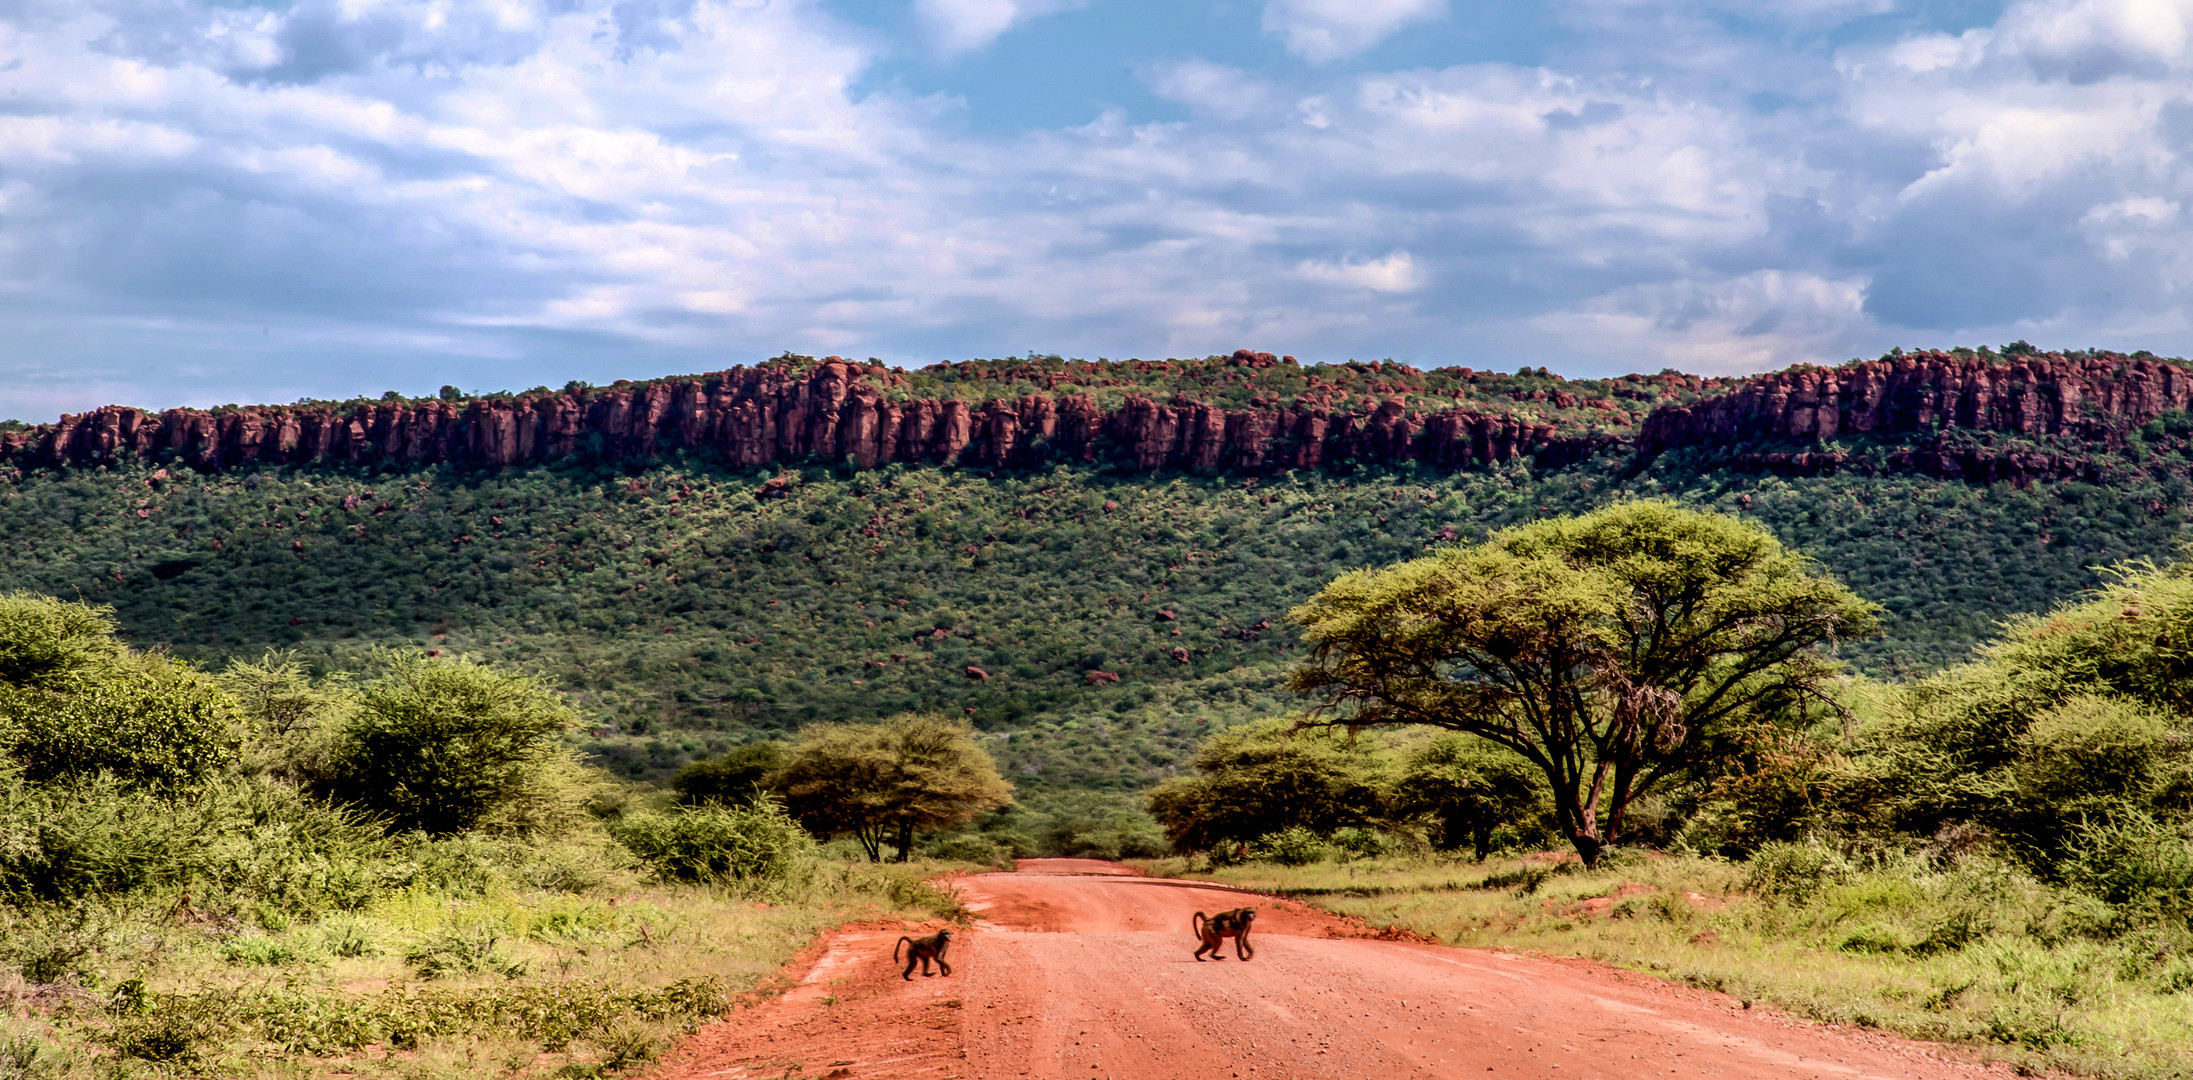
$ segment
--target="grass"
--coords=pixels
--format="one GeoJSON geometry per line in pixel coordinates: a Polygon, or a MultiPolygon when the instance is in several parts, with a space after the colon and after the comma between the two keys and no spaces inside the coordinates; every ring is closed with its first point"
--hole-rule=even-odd
{"type": "Polygon", "coordinates": [[[874,866],[823,859],[810,860],[790,879],[758,890],[666,884],[642,875],[631,858],[600,839],[565,839],[554,850],[502,851],[478,888],[415,887],[382,895],[359,909],[316,917],[206,915],[173,893],[80,908],[0,907],[0,1077],[82,1080],[155,1076],[440,1078],[488,1076],[580,1078],[611,1075],[651,1061],[680,1035],[732,1008],[740,996],[759,989],[820,932],[851,919],[959,917],[958,898],[928,882],[943,865],[874,866]],[[547,884],[526,881],[526,869],[548,864],[567,868],[547,884]]]}
{"type": "Polygon", "coordinates": [[[1498,858],[1482,863],[1396,858],[1290,867],[1259,863],[1220,868],[1173,858],[1144,864],[1153,873],[1201,878],[1302,899],[1327,909],[1461,946],[1505,948],[1586,957],[1781,1008],[1809,1019],[1878,1028],[1916,1038],[1965,1044],[2029,1073],[2052,1069],[2122,1080],[2193,1077],[2193,937],[2184,922],[2136,916],[2038,882],[2006,864],[1976,858],[1943,869],[1891,859],[1872,866],[1775,867],[1690,857],[1623,855],[1594,870],[1546,856],[1498,858]]]}

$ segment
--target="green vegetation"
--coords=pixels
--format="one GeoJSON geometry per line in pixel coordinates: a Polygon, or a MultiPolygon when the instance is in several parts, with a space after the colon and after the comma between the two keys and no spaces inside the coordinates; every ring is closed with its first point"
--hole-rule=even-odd
{"type": "Polygon", "coordinates": [[[1448,535],[1467,542],[1550,513],[1582,513],[1621,493],[1654,494],[1751,518],[1885,608],[1883,635],[1837,648],[1875,675],[1918,675],[1958,659],[2004,618],[2096,584],[2091,565],[2169,553],[2184,518],[2174,481],[1981,487],[1920,477],[1783,479],[1696,471],[1671,454],[1637,477],[1621,477],[1619,460],[1536,474],[1519,465],[1481,472],[1371,471],[1264,478],[1142,477],[1071,468],[992,476],[948,469],[806,470],[783,498],[755,498],[766,476],[677,461],[632,473],[578,466],[471,475],[434,469],[396,475],[297,469],[159,479],[139,466],[0,477],[0,585],[109,605],[128,636],[213,669],[278,647],[321,674],[363,667],[376,647],[444,650],[543,674],[565,692],[589,725],[581,747],[626,776],[664,778],[685,764],[810,723],[929,711],[968,716],[1032,807],[1092,789],[1126,797],[1175,772],[1209,728],[1282,712],[1298,702],[1279,685],[1303,646],[1284,614],[1343,571],[1416,557],[1448,535]]]}
{"type": "Polygon", "coordinates": [[[821,929],[846,918],[962,918],[956,897],[926,881],[939,866],[875,868],[830,858],[774,803],[680,807],[580,767],[561,746],[572,717],[557,695],[530,678],[461,659],[377,654],[365,670],[318,677],[278,655],[208,675],[174,659],[128,650],[112,637],[109,612],[22,594],[0,594],[0,694],[9,723],[0,729],[0,963],[8,972],[0,1047],[10,1077],[175,1076],[601,1076],[649,1062],[679,1034],[723,1013],[821,929]]]}
{"type": "MultiPolygon", "coordinates": [[[[2193,500],[2193,424],[2163,417],[2119,450],[2075,446],[2087,480],[1984,486],[1917,476],[1766,477],[1701,451],[1452,472],[1355,464],[1271,476],[1131,475],[1108,467],[731,470],[696,455],[621,467],[587,460],[497,472],[264,467],[211,476],[143,465],[0,474],[0,588],[25,590],[0,604],[0,962],[23,975],[0,1031],[0,1062],[36,1061],[29,1074],[596,1074],[636,1064],[838,918],[956,915],[922,868],[870,864],[891,855],[987,865],[1037,853],[1139,858],[1200,850],[1198,869],[1275,885],[1455,940],[1584,951],[1833,1017],[1996,1046],[2024,1061],[2125,1076],[2167,1075],[2193,907],[2192,575],[2136,563],[2172,557],[2193,500]],[[1445,584],[1532,580],[1577,656],[1628,661],[1544,672],[1532,694],[1581,697],[1600,737],[1568,741],[1553,783],[1531,747],[1433,730],[1290,733],[1297,686],[1350,694],[1404,620],[1335,635],[1334,605],[1424,615],[1383,583],[1414,575],[1445,584]],[[1617,601],[1679,579],[1738,617],[1734,644],[1660,653],[1617,601]],[[1631,522],[1641,505],[1674,522],[1725,514],[1639,563],[1577,522],[1631,522]],[[1519,856],[1583,835],[1616,843],[1593,869],[1519,856]],[[1716,669],[1761,642],[1790,678],[1716,669]],[[1685,671],[1738,688],[1744,709],[1716,714],[1685,671]],[[1591,798],[1600,765],[1632,783],[1591,798]],[[1795,612],[1800,633],[1759,636],[1795,612]]],[[[892,393],[987,398],[1030,390],[1193,397],[1227,405],[1274,399],[1456,401],[1587,431],[1626,431],[1649,406],[1693,398],[1707,384],[1677,375],[1592,382],[1370,366],[1165,369],[1045,359],[912,372],[892,393]]],[[[1453,718],[1477,707],[1446,688],[1398,700],[1453,718]]],[[[1476,671],[1507,660],[1483,639],[1476,671]]]]}
{"type": "Polygon", "coordinates": [[[1471,733],[1523,757],[1544,773],[1556,823],[1589,866],[1607,844],[1621,842],[1630,804],[1714,771],[1753,730],[1822,696],[1831,668],[1815,646],[1874,630],[1873,607],[1811,569],[1757,525],[1660,501],[1641,501],[1502,531],[1484,544],[1451,547],[1392,568],[1345,574],[1291,614],[1313,643],[1313,658],[1290,678],[1290,687],[1340,711],[1331,722],[1352,726],[1419,725],[1471,733]]]}
{"type": "Polygon", "coordinates": [[[852,834],[872,861],[881,861],[881,846],[887,842],[896,846],[899,863],[911,859],[916,832],[955,828],[1012,802],[1009,788],[966,724],[927,714],[906,714],[873,724],[825,724],[808,727],[763,784],[782,795],[791,814],[810,831],[825,837],[852,834]]]}
{"type": "MultiPolygon", "coordinates": [[[[1662,561],[1652,546],[1619,562],[1628,578],[1666,586],[1696,579],[1745,527],[1650,503],[1503,533],[1484,546],[1391,571],[1356,574],[1303,611],[1314,627],[1339,594],[1391,589],[1424,615],[1369,612],[1382,629],[1349,640],[1358,670],[1420,671],[1398,709],[1390,684],[1357,677],[1350,721],[1417,722],[1407,707],[1428,700],[1493,725],[1430,743],[1409,726],[1340,743],[1327,729],[1253,728],[1212,739],[1195,761],[1204,776],[1157,789],[1150,803],[1185,856],[1153,866],[1311,898],[1337,910],[1455,942],[1581,953],[1834,1020],[1980,1045],[2021,1065],[2112,1077],[2187,1077],[2193,898],[2193,563],[2120,565],[2108,585],[2040,615],[2014,619],[1967,664],[1902,684],[1805,676],[1830,709],[1762,708],[1705,756],[1680,759],[1680,740],[1713,736],[1704,722],[1659,739],[1637,719],[1638,736],[1680,761],[1622,845],[1578,860],[1537,850],[1571,827],[1554,790],[1516,784],[1489,743],[1511,702],[1473,697],[1490,671],[1577,632],[1547,612],[1547,582],[1606,562],[1569,553],[1554,568],[1511,568],[1493,580],[1446,570],[1466,558],[1529,551],[1531,537],[1594,535],[1616,522],[1719,539],[1691,559],[1662,561]],[[1230,801],[1181,798],[1195,789],[1258,792],[1261,786],[1321,793],[1294,798],[1295,815],[1239,821],[1230,801]],[[1452,623],[1495,643],[1476,661],[1417,644],[1452,623]],[[1425,784],[1484,834],[1469,864],[1438,853],[1456,830],[1425,784]],[[1316,785],[1301,784],[1306,760],[1320,762],[1316,785]]],[[[1703,591],[1666,618],[1628,594],[1605,618],[1630,617],[1672,638],[1710,642],[1686,620],[1789,634],[1793,620],[1775,598],[1795,591],[1864,614],[1823,583],[1746,586],[1743,599],[1719,610],[1703,591]]],[[[1629,671],[1652,650],[1633,633],[1608,630],[1604,650],[1570,650],[1552,667],[1573,676],[1570,709],[1625,707],[1598,670],[1629,671]]],[[[1711,695],[1714,680],[1685,674],[1672,685],[1711,695]]],[[[1749,551],[1773,551],[1755,533],[1749,551]]]]}

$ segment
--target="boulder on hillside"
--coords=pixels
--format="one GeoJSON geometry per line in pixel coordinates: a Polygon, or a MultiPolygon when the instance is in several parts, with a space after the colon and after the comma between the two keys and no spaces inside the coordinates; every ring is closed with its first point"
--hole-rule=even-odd
{"type": "Polygon", "coordinates": [[[968,665],[964,670],[965,675],[972,680],[980,682],[987,682],[990,676],[984,669],[973,665],[968,665]]]}
{"type": "Polygon", "coordinates": [[[1094,670],[1086,673],[1086,679],[1089,685],[1094,686],[1111,684],[1119,682],[1121,678],[1118,674],[1104,671],[1094,670]]]}
{"type": "Polygon", "coordinates": [[[1185,647],[1176,647],[1171,650],[1171,655],[1176,663],[1184,665],[1190,663],[1190,653],[1185,647]]]}

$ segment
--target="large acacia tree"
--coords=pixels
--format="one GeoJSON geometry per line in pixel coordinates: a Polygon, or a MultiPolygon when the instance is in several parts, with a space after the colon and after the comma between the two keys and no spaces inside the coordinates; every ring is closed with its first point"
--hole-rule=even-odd
{"type": "Polygon", "coordinates": [[[909,713],[871,724],[823,724],[807,727],[766,781],[805,828],[821,836],[855,835],[872,861],[880,861],[882,844],[892,842],[902,863],[909,859],[916,831],[949,828],[964,824],[982,813],[1012,804],[1011,787],[1000,775],[992,758],[976,741],[969,725],[934,714],[909,713]]]}
{"type": "Polygon", "coordinates": [[[1876,629],[1876,610],[1753,523],[1655,500],[1623,503],[1580,517],[1541,520],[1394,566],[1345,574],[1291,613],[1313,646],[1312,659],[1289,677],[1293,690],[1321,698],[1332,724],[1425,724],[1473,734],[1513,750],[1546,774],[1557,822],[1588,864],[1623,835],[1625,812],[1638,799],[1698,771],[1732,735],[1818,701],[1833,664],[1819,646],[1876,629]]]}

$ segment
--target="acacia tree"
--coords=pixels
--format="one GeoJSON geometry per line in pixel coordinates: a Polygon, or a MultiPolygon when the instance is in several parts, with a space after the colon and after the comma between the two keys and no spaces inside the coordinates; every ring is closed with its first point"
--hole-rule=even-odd
{"type": "Polygon", "coordinates": [[[1542,811],[1542,783],[1531,764],[1508,751],[1471,736],[1444,734],[1410,755],[1389,796],[1389,810],[1396,815],[1429,814],[1439,822],[1438,848],[1450,851],[1470,842],[1479,860],[1488,856],[1494,831],[1542,811]]]}
{"type": "Polygon", "coordinates": [[[908,861],[916,831],[954,827],[1012,802],[1010,785],[1001,777],[992,758],[974,739],[970,726],[934,714],[907,713],[873,724],[825,724],[806,727],[766,784],[783,796],[788,810],[810,831],[821,836],[854,835],[872,861],[882,861],[881,846],[888,841],[897,848],[896,861],[908,861]]]}
{"type": "Polygon", "coordinates": [[[1191,762],[1200,775],[1170,779],[1149,793],[1147,805],[1177,852],[1188,853],[1250,842],[1297,825],[1326,835],[1338,828],[1368,824],[1377,816],[1379,799],[1371,765],[1363,749],[1336,738],[1305,737],[1294,733],[1290,723],[1279,721],[1252,725],[1212,735],[1197,751],[1191,762]]]}
{"type": "Polygon", "coordinates": [[[1584,516],[1541,520],[1399,565],[1344,574],[1291,614],[1313,646],[1312,659],[1289,677],[1292,690],[1321,698],[1335,725],[1420,724],[1470,733],[1517,752],[1545,774],[1557,822],[1588,865],[1623,835],[1625,812],[1635,800],[1696,771],[1728,735],[1818,702],[1833,664],[1816,646],[1876,629],[1876,610],[1753,523],[1653,500],[1619,504],[1584,516]]]}

